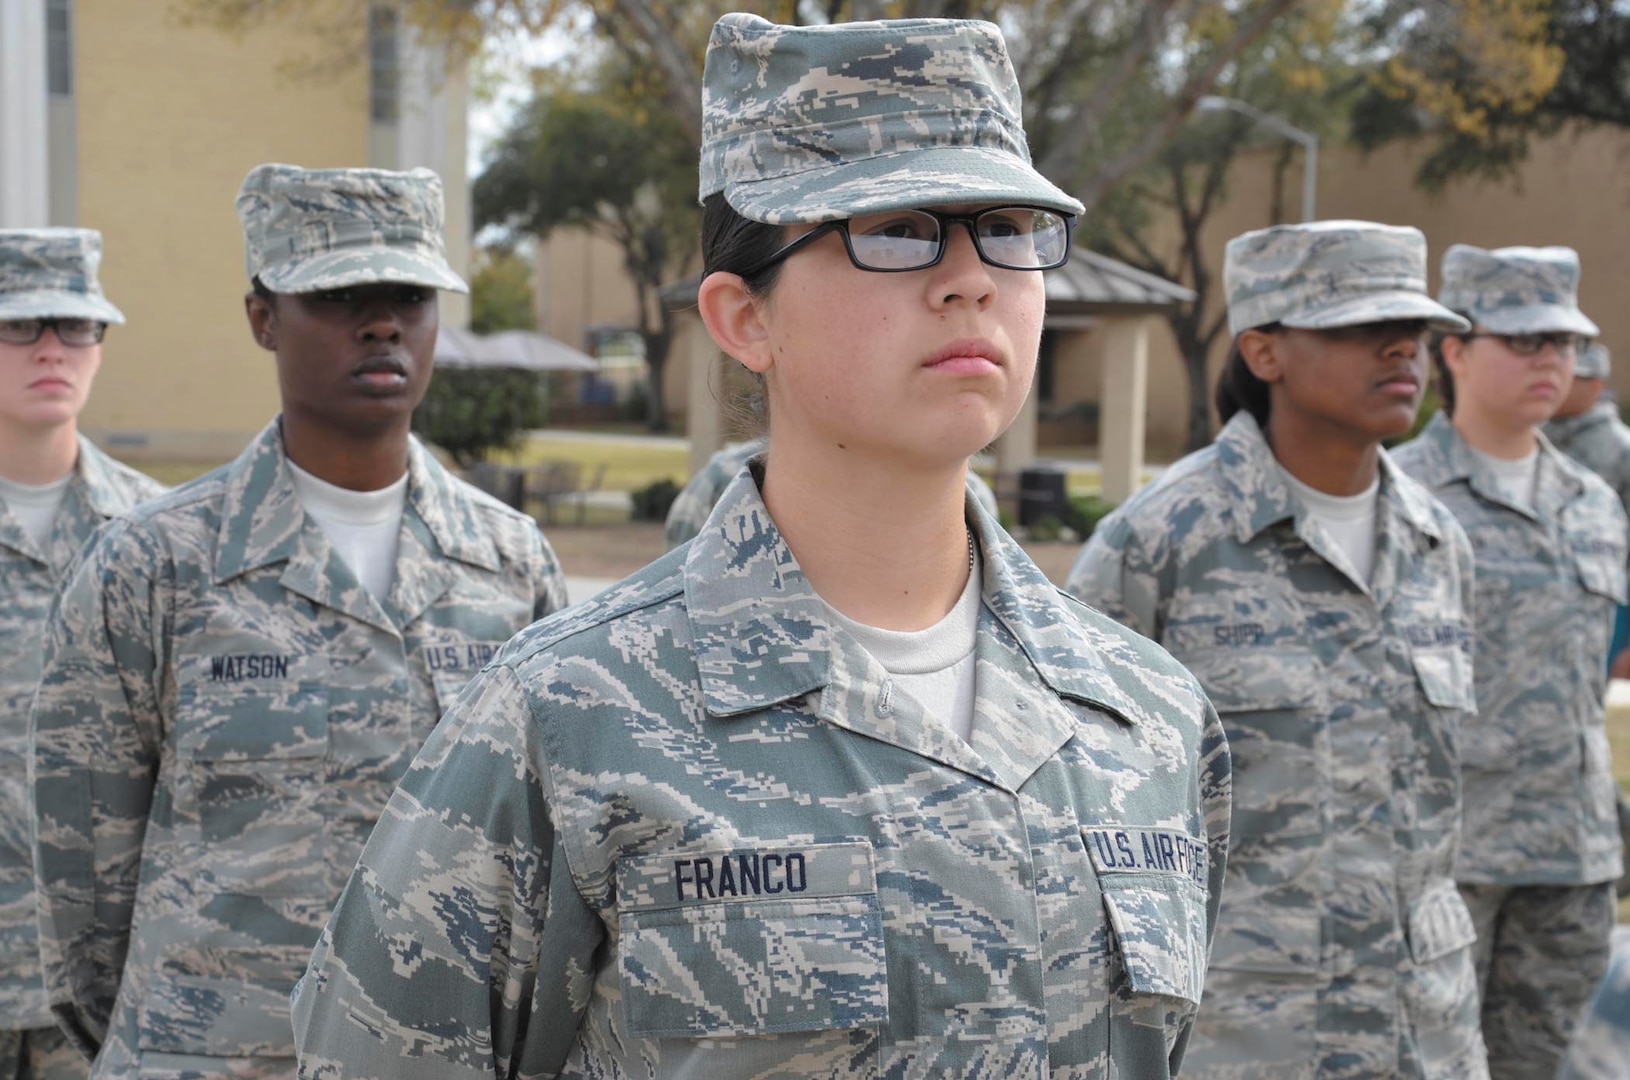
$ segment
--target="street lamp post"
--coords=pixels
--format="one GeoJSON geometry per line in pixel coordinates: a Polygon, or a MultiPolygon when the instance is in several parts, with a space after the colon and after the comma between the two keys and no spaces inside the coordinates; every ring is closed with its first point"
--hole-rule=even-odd
{"type": "Polygon", "coordinates": [[[1240,100],[1208,94],[1196,102],[1196,111],[1231,111],[1239,113],[1297,143],[1304,149],[1303,203],[1303,222],[1315,221],[1315,205],[1319,138],[1316,134],[1299,128],[1276,116],[1240,100]]]}

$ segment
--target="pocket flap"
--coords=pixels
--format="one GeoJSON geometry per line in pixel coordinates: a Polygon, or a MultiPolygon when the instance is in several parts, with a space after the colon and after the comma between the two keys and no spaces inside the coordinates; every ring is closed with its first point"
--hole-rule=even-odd
{"type": "Polygon", "coordinates": [[[1471,916],[1455,883],[1445,880],[1432,884],[1414,903],[1408,915],[1408,938],[1411,955],[1416,964],[1424,965],[1472,945],[1477,937],[1471,916]]]}
{"type": "Polygon", "coordinates": [[[1178,998],[1198,1004],[1203,985],[1207,956],[1204,885],[1207,856],[1206,845],[1177,830],[1108,827],[1082,830],[1100,885],[1116,945],[1130,988],[1134,993],[1178,998]]]}
{"type": "Polygon", "coordinates": [[[1282,975],[1315,975],[1319,972],[1322,921],[1319,913],[1282,908],[1263,903],[1258,896],[1252,903],[1230,905],[1226,889],[1210,961],[1212,969],[1282,975]]]}
{"type": "Polygon", "coordinates": [[[1618,604],[1626,603],[1626,566],[1619,560],[1592,554],[1578,556],[1577,561],[1579,577],[1586,590],[1611,599],[1618,604]]]}
{"type": "Polygon", "coordinates": [[[1216,710],[1221,714],[1256,711],[1312,708],[1318,704],[1320,687],[1319,664],[1310,650],[1277,644],[1272,647],[1211,648],[1189,655],[1175,653],[1196,677],[1216,710]]]}
{"type": "Polygon", "coordinates": [[[628,1030],[638,1038],[702,1038],[882,1026],[888,1018],[887,970],[881,912],[870,845],[864,841],[672,853],[621,859],[618,864],[619,972],[628,1030]]]}
{"type": "Polygon", "coordinates": [[[193,687],[182,693],[177,710],[177,747],[181,755],[196,761],[248,761],[325,757],[328,749],[328,689],[320,685],[292,684],[280,687],[215,689],[193,687]]]}
{"type": "Polygon", "coordinates": [[[293,1059],[294,1045],[289,996],[311,953],[306,946],[270,946],[255,949],[201,950],[185,965],[186,971],[173,970],[177,965],[152,977],[143,1005],[138,1044],[143,1051],[231,1058],[262,1056],[293,1059]]]}
{"type": "Polygon", "coordinates": [[[1475,711],[1474,685],[1471,661],[1459,647],[1442,648],[1418,648],[1413,651],[1413,665],[1424,695],[1430,704],[1442,708],[1475,711]]]}

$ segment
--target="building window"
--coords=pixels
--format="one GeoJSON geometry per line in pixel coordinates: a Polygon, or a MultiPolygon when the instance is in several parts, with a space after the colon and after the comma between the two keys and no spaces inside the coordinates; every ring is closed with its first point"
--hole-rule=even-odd
{"type": "Polygon", "coordinates": [[[373,122],[379,124],[395,124],[399,115],[398,101],[400,77],[398,13],[394,7],[375,6],[370,9],[369,33],[370,89],[370,114],[373,122]]]}
{"type": "Polygon", "coordinates": [[[47,32],[47,83],[49,94],[56,96],[71,96],[73,91],[72,68],[71,0],[46,0],[47,32]]]}

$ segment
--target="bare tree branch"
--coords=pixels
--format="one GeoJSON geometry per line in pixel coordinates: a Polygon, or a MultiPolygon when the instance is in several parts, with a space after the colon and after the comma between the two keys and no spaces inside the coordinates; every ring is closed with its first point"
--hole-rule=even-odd
{"type": "Polygon", "coordinates": [[[1192,113],[1198,100],[1212,89],[1221,75],[1246,47],[1259,38],[1277,18],[1294,4],[1296,0],[1265,0],[1251,18],[1241,23],[1230,38],[1219,48],[1205,67],[1191,76],[1176,96],[1171,110],[1160,123],[1154,126],[1132,147],[1096,170],[1094,174],[1078,186],[1075,195],[1090,209],[1109,188],[1146,163],[1160,151],[1192,113]]]}
{"type": "MultiPolygon", "coordinates": [[[[1114,68],[1090,90],[1076,110],[1076,121],[1049,151],[1038,167],[1045,175],[1066,176],[1086,153],[1098,130],[1098,118],[1137,73],[1161,38],[1168,14],[1178,0],[1155,0],[1145,6],[1129,47],[1124,50],[1114,68]]],[[[1052,73],[1055,77],[1065,70],[1065,61],[1074,62],[1068,46],[1052,73]]],[[[1091,40],[1083,24],[1071,36],[1073,41],[1091,40]]]]}
{"type": "Polygon", "coordinates": [[[650,0],[613,0],[612,9],[628,23],[629,27],[645,45],[665,76],[665,100],[687,132],[700,144],[702,127],[701,108],[701,76],[694,59],[686,50],[676,34],[658,15],[650,0]]]}

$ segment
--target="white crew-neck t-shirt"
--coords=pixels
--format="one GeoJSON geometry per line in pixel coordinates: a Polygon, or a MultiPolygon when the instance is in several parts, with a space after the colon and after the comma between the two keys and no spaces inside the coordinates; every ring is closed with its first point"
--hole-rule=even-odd
{"type": "Polygon", "coordinates": [[[1292,492],[1304,505],[1308,512],[1333,539],[1350,561],[1361,581],[1368,582],[1373,570],[1377,538],[1376,533],[1379,492],[1379,475],[1365,491],[1353,496],[1335,496],[1318,490],[1300,481],[1281,466],[1281,473],[1292,492]]]}
{"type": "Polygon", "coordinates": [[[982,588],[980,563],[976,558],[964,590],[950,612],[936,624],[919,631],[902,632],[878,628],[855,621],[828,605],[827,611],[834,624],[851,634],[890,674],[899,687],[965,741],[971,740],[976,688],[976,666],[975,649],[982,588]]]}
{"type": "Polygon", "coordinates": [[[400,526],[405,505],[408,477],[406,473],[390,486],[375,491],[361,492],[340,488],[323,480],[288,462],[297,496],[306,512],[320,527],[336,551],[366,588],[377,598],[383,600],[393,584],[400,526]]]}
{"type": "Polygon", "coordinates": [[[60,480],[47,485],[28,485],[0,477],[0,500],[34,543],[43,549],[48,543],[53,524],[64,500],[73,474],[71,472],[60,480]]]}
{"type": "Polygon", "coordinates": [[[1472,448],[1473,455],[1485,465],[1492,474],[1501,493],[1513,504],[1524,509],[1533,510],[1537,485],[1537,468],[1539,451],[1537,447],[1520,459],[1505,459],[1492,456],[1472,448]]]}

